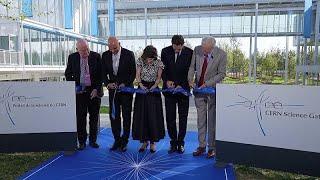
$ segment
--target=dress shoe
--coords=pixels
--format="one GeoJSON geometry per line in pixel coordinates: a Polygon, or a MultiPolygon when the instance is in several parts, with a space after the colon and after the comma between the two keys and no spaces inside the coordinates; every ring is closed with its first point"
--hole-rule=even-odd
{"type": "Polygon", "coordinates": [[[155,143],[151,143],[150,146],[150,153],[155,153],[156,152],[156,148],[155,143]]]}
{"type": "Polygon", "coordinates": [[[215,153],[213,149],[210,149],[209,151],[208,149],[207,158],[213,158],[215,155],[215,153]]]}
{"type": "Polygon", "coordinates": [[[178,147],[177,151],[179,154],[183,154],[185,150],[183,145],[178,145],[178,147]]]}
{"type": "Polygon", "coordinates": [[[85,143],[80,143],[77,149],[81,151],[85,149],[86,145],[85,143]]]}
{"type": "Polygon", "coordinates": [[[89,145],[93,148],[99,148],[99,145],[95,142],[90,142],[89,145]]]}
{"type": "Polygon", "coordinates": [[[193,156],[199,156],[203,154],[204,152],[205,154],[205,147],[199,147],[193,152],[193,156]]]}
{"type": "Polygon", "coordinates": [[[113,146],[108,150],[113,151],[114,151],[118,149],[119,147],[119,143],[118,142],[114,142],[113,146]]]}
{"type": "Polygon", "coordinates": [[[148,146],[148,142],[144,142],[144,144],[143,142],[140,148],[139,147],[139,152],[144,152],[145,150],[148,146]]]}
{"type": "Polygon", "coordinates": [[[119,148],[120,151],[122,152],[126,152],[127,150],[127,144],[122,144],[119,148]]]}
{"type": "Polygon", "coordinates": [[[171,145],[169,151],[168,149],[168,154],[169,154],[173,153],[177,151],[177,146],[175,145],[171,145]]]}

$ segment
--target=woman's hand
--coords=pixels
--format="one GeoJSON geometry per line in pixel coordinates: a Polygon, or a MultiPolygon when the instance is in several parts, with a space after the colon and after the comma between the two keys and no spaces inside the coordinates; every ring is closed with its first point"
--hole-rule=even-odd
{"type": "Polygon", "coordinates": [[[154,89],[157,88],[157,84],[155,84],[149,89],[152,90],[154,89]]]}
{"type": "Polygon", "coordinates": [[[140,82],[139,85],[140,88],[144,90],[148,89],[140,82]]]}

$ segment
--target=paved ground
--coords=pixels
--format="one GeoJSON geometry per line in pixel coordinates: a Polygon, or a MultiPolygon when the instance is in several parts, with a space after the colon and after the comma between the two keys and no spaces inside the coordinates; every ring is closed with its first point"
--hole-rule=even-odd
{"type": "MultiPolygon", "coordinates": [[[[194,98],[192,95],[190,98],[190,103],[189,101],[190,107],[189,105],[188,123],[187,130],[190,131],[197,131],[197,121],[196,116],[197,118],[196,108],[194,102],[194,98]]],[[[110,127],[110,123],[109,116],[108,114],[102,114],[100,115],[101,127],[110,127]]],[[[109,94],[105,94],[107,95],[102,98],[102,106],[109,106],[108,95],[109,94]]],[[[163,107],[164,109],[164,97],[162,96],[163,107]]],[[[178,120],[177,122],[177,128],[178,126],[178,120]]],[[[165,113],[164,116],[165,118],[165,113]]]]}

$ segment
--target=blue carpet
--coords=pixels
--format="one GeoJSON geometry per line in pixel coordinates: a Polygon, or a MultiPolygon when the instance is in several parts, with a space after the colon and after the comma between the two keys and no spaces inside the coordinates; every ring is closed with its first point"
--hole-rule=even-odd
{"type": "Polygon", "coordinates": [[[116,152],[109,152],[109,148],[113,143],[113,137],[110,129],[104,129],[99,133],[98,142],[100,145],[100,149],[94,149],[88,146],[82,151],[76,152],[72,155],[67,156],[60,154],[22,176],[20,179],[55,179],[53,180],[64,179],[76,180],[83,179],[97,179],[101,180],[114,179],[176,179],[190,180],[199,179],[203,180],[208,179],[236,179],[233,167],[229,165],[225,168],[218,168],[214,167],[215,159],[208,159],[204,156],[198,157],[193,157],[192,152],[198,145],[196,132],[188,132],[186,138],[185,154],[180,154],[174,153],[169,155],[167,152],[169,145],[169,139],[167,138],[157,143],[157,152],[152,154],[148,151],[141,153],[136,152],[141,144],[137,141],[129,141],[128,149],[126,153],[116,152]]]}

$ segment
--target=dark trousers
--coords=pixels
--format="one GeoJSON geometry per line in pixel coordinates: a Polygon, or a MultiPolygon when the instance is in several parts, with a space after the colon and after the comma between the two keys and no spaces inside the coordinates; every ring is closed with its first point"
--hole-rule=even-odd
{"type": "Polygon", "coordinates": [[[128,139],[130,135],[131,122],[132,102],[133,98],[133,94],[123,93],[116,93],[115,98],[114,100],[116,113],[115,114],[115,119],[113,119],[111,115],[113,108],[113,100],[115,92],[114,90],[110,90],[109,93],[109,103],[110,109],[109,113],[110,117],[112,132],[116,143],[122,143],[126,144],[128,143],[128,139]],[[121,137],[121,115],[122,113],[123,123],[123,133],[121,137]]]}
{"type": "Polygon", "coordinates": [[[90,99],[90,95],[91,91],[90,89],[89,91],[79,94],[76,95],[76,106],[77,124],[77,128],[78,140],[80,144],[84,144],[86,142],[87,136],[86,123],[87,125],[87,113],[89,113],[89,141],[93,143],[94,141],[95,143],[97,139],[99,110],[101,102],[101,98],[96,98],[90,99]]]}
{"type": "Polygon", "coordinates": [[[165,95],[165,100],[166,118],[167,128],[169,136],[171,139],[170,144],[174,146],[177,145],[184,145],[184,140],[186,133],[187,125],[187,121],[189,106],[189,98],[190,97],[181,95],[175,94],[177,95],[165,95]],[[178,104],[179,124],[179,133],[177,133],[176,120],[176,107],[178,104]]]}

